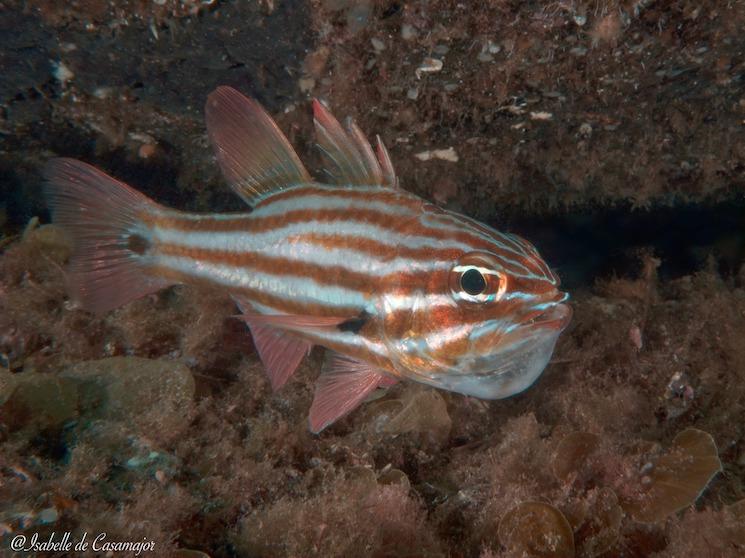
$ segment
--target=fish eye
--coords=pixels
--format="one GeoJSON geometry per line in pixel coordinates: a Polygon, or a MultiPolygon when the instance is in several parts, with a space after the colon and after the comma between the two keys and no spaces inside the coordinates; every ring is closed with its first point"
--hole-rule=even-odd
{"type": "Polygon", "coordinates": [[[463,291],[472,296],[482,294],[485,290],[487,285],[486,280],[480,271],[476,267],[471,267],[463,272],[460,278],[460,285],[463,291]]]}
{"type": "Polygon", "coordinates": [[[507,277],[497,268],[497,264],[485,254],[475,252],[467,254],[461,258],[451,270],[450,275],[450,287],[453,298],[457,301],[464,301],[474,303],[482,303],[493,302],[500,299],[505,293],[507,286],[507,277]]]}

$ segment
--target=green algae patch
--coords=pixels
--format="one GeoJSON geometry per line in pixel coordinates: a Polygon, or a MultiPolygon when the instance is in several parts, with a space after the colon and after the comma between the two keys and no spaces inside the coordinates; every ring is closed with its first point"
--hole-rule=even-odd
{"type": "Polygon", "coordinates": [[[498,527],[498,536],[501,543],[507,548],[508,556],[514,556],[542,558],[571,558],[575,556],[575,546],[572,528],[564,515],[555,507],[549,504],[540,502],[523,502],[514,507],[503,516],[498,527]]]}
{"type": "Polygon", "coordinates": [[[586,432],[574,432],[569,434],[560,441],[554,454],[552,461],[552,472],[557,479],[563,481],[569,481],[572,475],[577,473],[583,466],[590,456],[597,448],[600,442],[600,438],[594,434],[586,432]]]}
{"type": "Polygon", "coordinates": [[[651,470],[641,478],[642,490],[622,502],[622,507],[634,520],[644,523],[654,523],[662,521],[671,515],[693,504],[705,489],[709,482],[722,468],[716,445],[711,435],[700,430],[690,428],[681,432],[674,438],[670,449],[651,463],[651,470]]]}
{"type": "Polygon", "coordinates": [[[54,262],[60,264],[67,261],[72,251],[72,245],[70,239],[62,228],[55,225],[47,224],[38,227],[29,225],[24,233],[23,241],[38,248],[43,254],[54,262]]]}
{"type": "Polygon", "coordinates": [[[393,468],[385,468],[379,475],[377,480],[380,485],[397,485],[401,486],[407,490],[411,489],[411,484],[407,475],[401,470],[393,468]]]}
{"type": "Polygon", "coordinates": [[[407,433],[413,433],[425,435],[437,443],[444,443],[451,431],[452,424],[444,398],[436,390],[429,388],[420,388],[416,385],[416,388],[407,390],[402,398],[400,411],[392,416],[383,428],[384,432],[395,435],[407,433]]]}

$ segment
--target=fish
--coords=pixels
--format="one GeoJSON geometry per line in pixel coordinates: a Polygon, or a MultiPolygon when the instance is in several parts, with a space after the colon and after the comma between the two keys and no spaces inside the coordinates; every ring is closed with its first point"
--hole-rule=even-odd
{"type": "Polygon", "coordinates": [[[329,350],[316,383],[308,419],[310,431],[317,434],[355,409],[380,388],[385,390],[400,381],[412,381],[478,398],[501,399],[528,389],[547,367],[558,338],[571,320],[572,311],[558,278],[531,243],[514,234],[501,232],[468,216],[439,207],[401,187],[389,153],[378,135],[374,147],[351,118],[343,126],[318,99],[312,102],[317,144],[324,161],[325,181],[313,179],[278,126],[258,102],[229,87],[221,85],[208,95],[205,111],[207,131],[219,165],[230,187],[251,209],[240,213],[189,213],[168,208],[87,163],[68,158],[50,159],[44,170],[45,192],[53,221],[69,233],[74,248],[65,272],[70,298],[86,310],[100,314],[175,284],[207,284],[231,296],[249,329],[273,390],[281,389],[315,345],[329,350]]]}

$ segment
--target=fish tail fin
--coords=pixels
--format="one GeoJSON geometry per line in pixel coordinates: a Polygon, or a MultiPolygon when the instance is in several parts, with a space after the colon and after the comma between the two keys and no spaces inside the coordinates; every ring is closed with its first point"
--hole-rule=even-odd
{"type": "Polygon", "coordinates": [[[66,275],[70,296],[86,310],[101,313],[158,290],[173,283],[150,274],[154,258],[151,252],[152,229],[143,218],[156,212],[159,206],[141,193],[87,164],[68,158],[51,159],[44,169],[46,199],[55,223],[60,226],[72,237],[73,249],[66,275]]]}

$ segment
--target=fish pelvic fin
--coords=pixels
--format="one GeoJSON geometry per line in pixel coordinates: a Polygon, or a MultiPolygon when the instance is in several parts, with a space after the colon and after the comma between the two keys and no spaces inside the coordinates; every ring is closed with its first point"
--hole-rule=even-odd
{"type": "Polygon", "coordinates": [[[346,130],[319,100],[314,99],[313,103],[314,123],[316,131],[318,147],[326,163],[326,172],[334,183],[341,185],[377,185],[397,187],[398,183],[389,155],[381,139],[377,137],[377,148],[374,152],[367,138],[351,118],[346,118],[346,130]]]}
{"type": "Polygon", "coordinates": [[[312,349],[312,343],[296,337],[291,333],[275,328],[262,325],[260,321],[248,321],[249,326],[254,343],[272,387],[272,391],[278,391],[289,379],[300,365],[302,361],[312,349]]]}
{"type": "Polygon", "coordinates": [[[220,86],[208,96],[205,111],[207,129],[219,164],[232,189],[249,205],[255,205],[266,197],[290,186],[311,182],[312,179],[290,144],[277,125],[259,103],[243,95],[231,87],[220,86]]]}
{"type": "Polygon", "coordinates": [[[150,273],[153,259],[149,253],[151,248],[151,231],[142,218],[155,213],[160,207],[146,196],[88,164],[68,158],[55,158],[48,162],[43,172],[45,183],[45,195],[55,223],[69,234],[73,242],[73,250],[65,275],[68,291],[72,299],[85,309],[97,313],[102,313],[168,286],[173,283],[150,273]]]}

